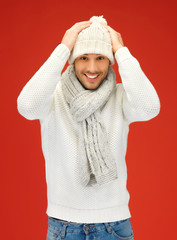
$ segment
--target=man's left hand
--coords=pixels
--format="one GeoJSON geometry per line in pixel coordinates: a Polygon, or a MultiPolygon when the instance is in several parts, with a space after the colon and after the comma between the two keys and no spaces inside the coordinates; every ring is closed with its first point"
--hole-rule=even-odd
{"type": "Polygon", "coordinates": [[[114,29],[107,25],[102,24],[108,31],[110,34],[112,45],[113,53],[115,54],[116,51],[120,48],[124,46],[124,44],[120,33],[115,31],[114,29]]]}

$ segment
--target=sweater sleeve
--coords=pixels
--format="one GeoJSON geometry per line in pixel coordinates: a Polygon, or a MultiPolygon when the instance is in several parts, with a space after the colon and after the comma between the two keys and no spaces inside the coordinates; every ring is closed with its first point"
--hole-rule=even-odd
{"type": "Polygon", "coordinates": [[[19,113],[24,117],[29,120],[41,119],[46,116],[49,112],[52,103],[52,99],[54,95],[54,91],[59,80],[61,76],[61,73],[68,59],[70,54],[70,50],[68,49],[66,45],[61,43],[54,50],[49,57],[39,69],[26,84],[23,88],[19,95],[17,99],[17,108],[19,113]]]}
{"type": "Polygon", "coordinates": [[[130,124],[131,123],[137,121],[146,121],[151,119],[158,115],[160,111],[160,101],[155,89],[147,77],[142,70],[138,61],[135,57],[132,56],[128,48],[124,46],[118,49],[115,54],[116,61],[117,61],[122,82],[122,103],[123,111],[124,115],[130,124]]]}

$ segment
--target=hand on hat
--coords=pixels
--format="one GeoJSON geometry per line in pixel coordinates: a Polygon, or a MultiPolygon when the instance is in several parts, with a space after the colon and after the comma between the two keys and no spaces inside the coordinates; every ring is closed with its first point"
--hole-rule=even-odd
{"type": "Polygon", "coordinates": [[[114,29],[107,25],[102,24],[108,31],[110,34],[112,45],[113,53],[115,54],[116,51],[120,48],[124,46],[124,44],[120,33],[115,31],[114,29]]]}
{"type": "Polygon", "coordinates": [[[92,22],[88,21],[82,21],[84,22],[79,22],[74,24],[71,28],[66,31],[61,42],[62,43],[66,45],[69,49],[71,52],[77,39],[78,35],[80,32],[82,30],[90,26],[92,22]]]}

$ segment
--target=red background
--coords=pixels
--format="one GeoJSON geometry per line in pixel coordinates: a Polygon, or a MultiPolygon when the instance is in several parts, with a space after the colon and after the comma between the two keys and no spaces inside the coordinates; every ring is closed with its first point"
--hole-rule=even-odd
{"type": "MultiPolygon", "coordinates": [[[[177,38],[176,23],[177,1],[144,1],[139,0],[129,1],[119,1],[115,0],[109,1],[53,1],[35,1],[30,1],[5,1],[0,5],[1,27],[1,42],[0,46],[1,62],[1,166],[0,182],[1,192],[0,204],[1,239],[26,240],[32,240],[46,239],[47,227],[47,217],[46,212],[47,202],[46,193],[45,166],[41,145],[40,125],[38,120],[30,121],[22,117],[17,110],[17,98],[24,86],[47,59],[54,49],[61,41],[65,31],[77,22],[88,20],[90,17],[103,15],[111,27],[121,33],[124,45],[128,47],[132,55],[137,58],[143,70],[157,91],[161,104],[160,114],[156,117],[149,121],[131,123],[130,128],[126,159],[128,170],[128,178],[127,187],[130,194],[130,201],[129,205],[132,217],[132,222],[135,240],[164,239],[174,239],[176,235],[177,200],[176,175],[177,168],[176,142],[177,130],[176,126],[177,114],[176,110],[177,98],[176,58],[177,54],[177,38]]],[[[121,82],[116,62],[113,68],[117,73],[117,82],[121,82]]],[[[68,66],[68,61],[64,69],[68,66]]]]}

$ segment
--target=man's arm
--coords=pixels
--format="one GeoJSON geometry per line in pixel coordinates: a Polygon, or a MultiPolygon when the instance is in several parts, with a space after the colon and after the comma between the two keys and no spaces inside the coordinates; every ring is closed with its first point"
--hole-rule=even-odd
{"type": "Polygon", "coordinates": [[[80,31],[90,26],[91,22],[89,21],[81,21],[83,22],[76,23],[69,29],[65,33],[61,43],[56,47],[50,56],[47,60],[34,75],[27,83],[22,90],[20,94],[17,99],[17,108],[20,114],[26,118],[30,120],[41,119],[45,117],[49,112],[52,104],[52,100],[54,96],[54,92],[56,88],[58,82],[61,77],[61,73],[66,62],[67,61],[76,41],[78,35],[80,31]]]}
{"type": "Polygon", "coordinates": [[[27,83],[22,90],[19,95],[17,99],[17,108],[19,113],[24,117],[30,120],[40,119],[47,115],[50,109],[52,102],[52,98],[54,94],[54,91],[59,80],[61,76],[61,73],[65,64],[69,57],[70,53],[69,49],[65,45],[61,43],[54,50],[50,56],[47,60],[39,69],[27,83]]]}
{"type": "Polygon", "coordinates": [[[129,123],[137,121],[145,121],[155,117],[159,114],[160,110],[160,101],[157,94],[155,89],[151,83],[142,70],[138,61],[135,57],[132,56],[128,48],[124,46],[123,40],[121,34],[109,26],[104,26],[110,34],[112,45],[113,52],[118,63],[119,71],[122,81],[122,87],[123,111],[125,116],[129,123]]]}
{"type": "Polygon", "coordinates": [[[137,121],[146,121],[151,119],[158,115],[160,111],[160,101],[155,89],[147,77],[142,70],[138,61],[135,57],[132,56],[128,48],[124,46],[118,49],[115,54],[116,59],[119,67],[119,71],[122,81],[123,88],[122,89],[123,93],[122,99],[123,97],[123,111],[125,116],[129,122],[129,123],[137,121]]]}

